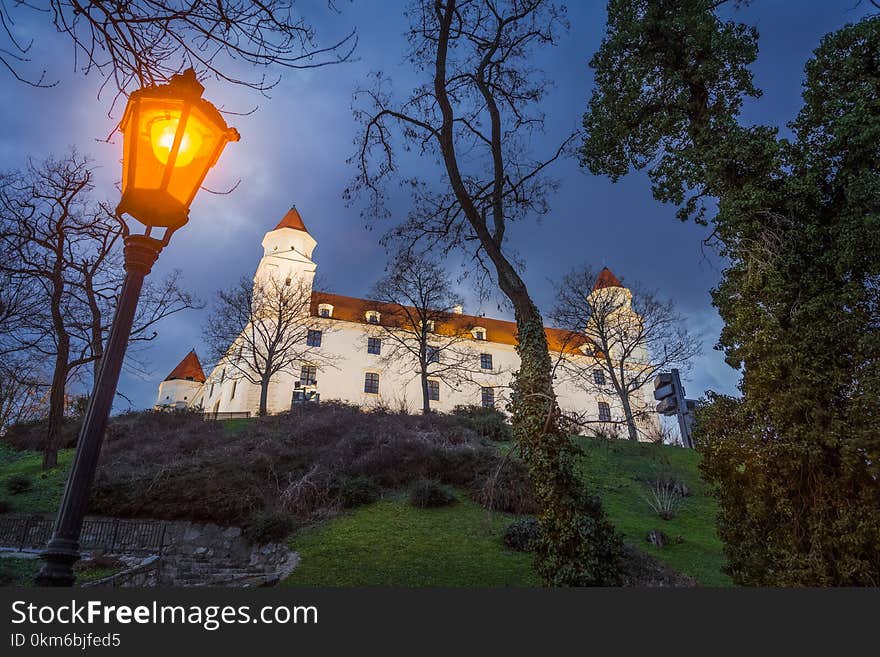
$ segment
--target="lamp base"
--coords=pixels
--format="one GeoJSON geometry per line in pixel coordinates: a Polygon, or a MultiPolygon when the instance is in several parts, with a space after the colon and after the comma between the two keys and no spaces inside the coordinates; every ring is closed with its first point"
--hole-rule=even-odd
{"type": "Polygon", "coordinates": [[[75,581],[73,566],[80,559],[79,544],[74,540],[55,537],[49,542],[46,549],[39,555],[44,563],[34,582],[39,586],[50,587],[72,587],[75,581]]]}

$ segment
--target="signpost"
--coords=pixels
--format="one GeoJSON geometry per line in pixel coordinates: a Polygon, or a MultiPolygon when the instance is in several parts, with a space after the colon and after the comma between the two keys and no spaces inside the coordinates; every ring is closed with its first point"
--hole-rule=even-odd
{"type": "Polygon", "coordinates": [[[694,442],[692,437],[694,417],[695,400],[685,399],[685,392],[681,382],[678,369],[672,369],[671,372],[659,373],[654,382],[654,398],[659,402],[655,408],[658,413],[668,416],[677,415],[683,444],[686,448],[694,448],[694,442]]]}

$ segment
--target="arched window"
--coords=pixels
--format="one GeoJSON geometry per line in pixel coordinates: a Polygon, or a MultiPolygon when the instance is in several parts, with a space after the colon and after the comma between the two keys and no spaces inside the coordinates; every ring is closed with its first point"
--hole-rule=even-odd
{"type": "Polygon", "coordinates": [[[318,305],[318,315],[324,318],[328,318],[332,317],[334,307],[331,304],[323,303],[318,305]]]}
{"type": "Polygon", "coordinates": [[[370,310],[365,313],[365,316],[367,323],[374,324],[379,324],[381,316],[379,312],[374,310],[370,310]]]}

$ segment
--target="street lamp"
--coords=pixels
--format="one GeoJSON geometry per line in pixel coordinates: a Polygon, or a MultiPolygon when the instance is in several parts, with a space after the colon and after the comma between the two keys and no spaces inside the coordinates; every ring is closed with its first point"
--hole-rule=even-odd
{"type": "Polygon", "coordinates": [[[52,536],[41,556],[45,564],[35,579],[39,586],[71,586],[74,582],[73,566],[79,559],[79,536],[105,430],[115,393],[143,281],[173,233],[187,223],[190,206],[208,171],[217,161],[226,143],[239,140],[238,131],[228,127],[218,110],[200,96],[204,90],[191,68],[182,74],[174,75],[167,84],[143,88],[131,94],[119,128],[123,134],[122,198],[116,210],[124,229],[125,278],[105,351],[79,436],[72,469],[65,488],[52,536]],[[132,234],[123,217],[126,213],[145,226],[144,234],[132,234]],[[154,229],[165,229],[159,238],[152,235],[154,229]]]}

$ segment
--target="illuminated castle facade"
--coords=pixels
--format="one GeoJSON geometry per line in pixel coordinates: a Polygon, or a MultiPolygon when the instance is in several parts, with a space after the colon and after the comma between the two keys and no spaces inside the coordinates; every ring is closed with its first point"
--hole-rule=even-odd
{"type": "MultiPolygon", "coordinates": [[[[312,257],[317,241],[309,234],[298,211],[293,207],[262,240],[264,252],[255,276],[255,281],[268,276],[280,281],[299,280],[312,291],[308,316],[302,319],[313,327],[308,337],[332,360],[332,366],[322,367],[320,363],[303,362],[293,371],[281,371],[271,379],[267,403],[269,413],[287,412],[296,401],[317,391],[321,401],[338,399],[367,408],[379,406],[416,412],[422,408],[422,386],[412,368],[402,371],[382,361],[382,344],[366,338],[373,335],[386,307],[378,302],[312,290],[312,285],[317,267],[312,257]]],[[[429,380],[432,410],[449,411],[458,405],[482,405],[504,409],[513,372],[520,368],[516,350],[516,323],[465,314],[458,307],[449,322],[467,325],[471,335],[462,345],[474,351],[475,369],[465,382],[452,386],[441,380],[429,380]]],[[[234,375],[229,363],[222,359],[206,377],[195,351],[190,352],[160,385],[156,408],[196,408],[219,418],[258,414],[261,387],[234,375]]],[[[607,420],[606,432],[626,435],[620,403],[610,386],[588,393],[558,373],[554,385],[561,411],[595,422],[607,420]]],[[[574,345],[569,332],[547,327],[546,332],[551,355],[557,356],[565,349],[568,357],[589,366],[596,361],[585,339],[574,345]]],[[[628,292],[608,269],[602,270],[593,290],[618,286],[622,294],[631,299],[628,292]]],[[[640,417],[640,434],[659,435],[658,417],[652,413],[640,417]]],[[[635,409],[646,409],[652,402],[646,389],[642,398],[630,400],[635,409]]],[[[443,325],[433,329],[442,334],[443,325]]]]}

